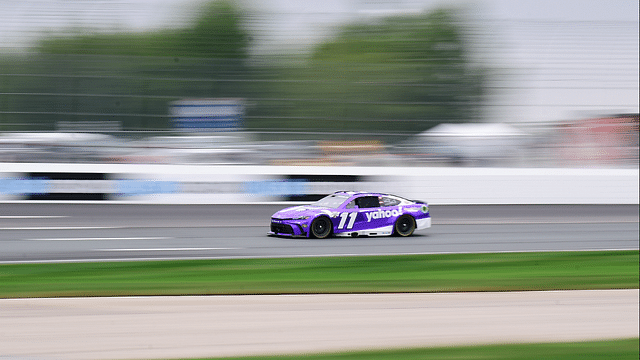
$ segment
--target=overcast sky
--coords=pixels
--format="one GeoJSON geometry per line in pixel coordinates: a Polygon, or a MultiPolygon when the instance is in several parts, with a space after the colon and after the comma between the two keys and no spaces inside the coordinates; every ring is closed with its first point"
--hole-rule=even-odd
{"type": "MultiPolygon", "coordinates": [[[[638,112],[638,0],[484,0],[468,1],[408,0],[386,1],[344,0],[236,0],[252,14],[256,15],[251,26],[257,40],[263,44],[262,51],[273,51],[283,44],[298,48],[315,43],[332,34],[332,29],[345,22],[390,14],[420,12],[439,6],[459,5],[472,10],[474,18],[485,23],[488,40],[496,45],[487,61],[511,75],[506,81],[496,84],[487,121],[549,121],[573,118],[581,114],[602,113],[638,112]]],[[[58,33],[68,28],[127,29],[137,31],[185,24],[203,0],[0,0],[0,52],[24,51],[25,45],[47,33],[58,33]]]]}
{"type": "MultiPolygon", "coordinates": [[[[361,16],[390,14],[400,12],[412,12],[428,10],[438,6],[463,6],[477,10],[477,16],[489,19],[564,21],[609,21],[638,22],[638,1],[630,0],[423,0],[398,0],[394,1],[376,0],[235,0],[242,6],[256,12],[270,13],[274,33],[292,38],[308,36],[322,26],[339,23],[361,16]]],[[[141,30],[182,25],[205,0],[6,0],[0,0],[0,45],[5,47],[22,39],[35,36],[42,31],[54,31],[74,26],[107,28],[114,27],[141,30]]]]}

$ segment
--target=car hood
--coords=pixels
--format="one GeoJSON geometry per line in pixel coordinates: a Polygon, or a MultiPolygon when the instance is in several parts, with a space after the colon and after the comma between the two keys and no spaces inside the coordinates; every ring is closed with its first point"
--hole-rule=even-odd
{"type": "Polygon", "coordinates": [[[320,213],[325,213],[330,216],[332,212],[327,208],[307,206],[295,206],[293,207],[285,208],[275,213],[272,217],[278,219],[296,219],[301,217],[310,216],[314,216],[320,213]]]}

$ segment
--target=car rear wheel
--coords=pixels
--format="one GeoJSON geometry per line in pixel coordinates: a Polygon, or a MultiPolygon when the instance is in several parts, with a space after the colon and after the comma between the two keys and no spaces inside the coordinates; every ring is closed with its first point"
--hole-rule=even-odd
{"type": "Polygon", "coordinates": [[[314,220],[311,225],[311,231],[313,236],[317,238],[322,239],[327,238],[331,233],[332,228],[330,220],[326,217],[322,216],[314,220]]]}
{"type": "Polygon", "coordinates": [[[412,235],[416,228],[416,224],[414,218],[409,215],[404,215],[397,219],[394,227],[395,231],[395,234],[399,235],[404,237],[412,235]]]}

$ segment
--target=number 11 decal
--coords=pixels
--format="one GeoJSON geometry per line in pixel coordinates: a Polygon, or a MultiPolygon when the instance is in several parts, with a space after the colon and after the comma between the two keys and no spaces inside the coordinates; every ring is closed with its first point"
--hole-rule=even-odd
{"type": "Polygon", "coordinates": [[[343,229],[347,220],[347,218],[349,218],[349,222],[346,228],[348,229],[352,229],[354,225],[356,217],[357,217],[358,213],[356,212],[350,212],[352,213],[346,212],[344,212],[339,215],[341,219],[339,224],[338,229],[343,229]]]}

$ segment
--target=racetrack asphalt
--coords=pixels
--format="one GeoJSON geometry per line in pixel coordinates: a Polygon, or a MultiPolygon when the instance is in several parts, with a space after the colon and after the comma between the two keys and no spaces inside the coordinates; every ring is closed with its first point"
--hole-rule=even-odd
{"type": "Polygon", "coordinates": [[[638,249],[638,206],[621,205],[449,206],[431,206],[433,226],[408,238],[385,237],[336,238],[324,240],[267,237],[270,215],[286,205],[203,205],[187,206],[177,205],[61,204],[34,203],[30,204],[0,204],[0,263],[174,259],[201,259],[314,256],[414,254],[439,253],[471,253],[515,251],[562,251],[638,249]]]}

